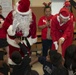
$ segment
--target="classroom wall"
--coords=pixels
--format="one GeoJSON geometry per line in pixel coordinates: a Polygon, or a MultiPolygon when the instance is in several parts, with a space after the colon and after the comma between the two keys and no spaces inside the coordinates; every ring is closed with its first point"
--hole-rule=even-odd
{"type": "MultiPolygon", "coordinates": [[[[52,0],[30,0],[32,8],[33,7],[38,7],[43,6],[42,3],[44,2],[48,2],[52,0]]],[[[14,0],[15,3],[20,0],[14,0]]]]}

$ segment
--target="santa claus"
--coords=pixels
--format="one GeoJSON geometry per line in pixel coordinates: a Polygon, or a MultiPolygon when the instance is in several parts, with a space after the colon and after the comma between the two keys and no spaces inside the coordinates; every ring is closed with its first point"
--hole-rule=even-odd
{"type": "Polygon", "coordinates": [[[22,52],[18,49],[20,49],[18,45],[15,41],[15,38],[20,38],[21,39],[21,43],[23,43],[28,49],[29,51],[31,46],[31,45],[35,43],[36,43],[37,39],[36,34],[36,18],[34,14],[33,14],[31,9],[30,8],[30,1],[28,0],[19,0],[21,1],[17,2],[16,7],[16,9],[10,12],[6,18],[4,24],[3,25],[4,29],[7,33],[7,40],[9,44],[9,56],[11,56],[12,52],[16,51],[20,51],[21,54],[22,52]]]}
{"type": "Polygon", "coordinates": [[[70,17],[70,13],[69,12],[66,8],[62,8],[58,14],[53,17],[51,24],[51,34],[53,42],[52,50],[53,49],[54,49],[58,50],[58,46],[60,49],[62,46],[62,53],[61,53],[63,57],[65,56],[65,52],[67,47],[71,45],[73,41],[73,21],[70,17]],[[60,45],[58,44],[61,44],[61,47],[59,47],[60,45]]]}

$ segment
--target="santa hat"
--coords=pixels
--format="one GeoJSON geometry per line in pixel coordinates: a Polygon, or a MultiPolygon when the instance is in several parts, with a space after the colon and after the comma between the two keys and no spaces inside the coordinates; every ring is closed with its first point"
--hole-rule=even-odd
{"type": "Polygon", "coordinates": [[[64,19],[69,19],[70,17],[70,11],[69,13],[68,9],[64,8],[62,8],[59,13],[60,16],[64,19]]]}
{"type": "Polygon", "coordinates": [[[30,13],[31,12],[30,5],[30,1],[28,0],[20,0],[20,1],[16,3],[16,10],[19,14],[23,14],[26,15],[30,13]]]}
{"type": "Polygon", "coordinates": [[[70,2],[69,1],[65,1],[64,6],[67,6],[65,7],[70,6],[71,6],[70,2]]]}

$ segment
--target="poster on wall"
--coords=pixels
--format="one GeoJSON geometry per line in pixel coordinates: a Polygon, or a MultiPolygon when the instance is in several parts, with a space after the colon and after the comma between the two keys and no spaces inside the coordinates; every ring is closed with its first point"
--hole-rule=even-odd
{"type": "Polygon", "coordinates": [[[3,10],[2,11],[3,16],[6,17],[8,13],[12,10],[12,0],[0,0],[0,5],[1,5],[3,10]]]}

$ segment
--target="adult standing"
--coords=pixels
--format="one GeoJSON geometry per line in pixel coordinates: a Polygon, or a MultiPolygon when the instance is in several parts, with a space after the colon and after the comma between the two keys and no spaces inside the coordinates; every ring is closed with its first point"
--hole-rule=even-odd
{"type": "Polygon", "coordinates": [[[42,35],[41,33],[42,39],[42,54],[43,56],[47,56],[48,49],[51,48],[52,44],[52,41],[50,33],[51,29],[50,31],[51,21],[51,20],[53,16],[51,13],[51,9],[50,4],[52,3],[49,2],[48,4],[44,3],[45,7],[44,8],[44,16],[43,16],[39,19],[38,26],[41,30],[42,35]]]}
{"type": "Polygon", "coordinates": [[[4,23],[3,26],[6,33],[7,31],[7,40],[9,44],[9,54],[11,58],[11,54],[15,51],[19,51],[22,55],[23,57],[23,54],[20,50],[20,48],[16,42],[15,41],[16,37],[17,38],[21,39],[21,43],[25,45],[29,51],[30,52],[31,45],[35,43],[36,43],[37,39],[36,34],[36,18],[34,14],[30,8],[30,1],[28,0],[19,0],[21,1],[17,2],[16,9],[11,11],[6,18],[4,23]]]}
{"type": "Polygon", "coordinates": [[[7,49],[8,44],[6,38],[6,31],[5,33],[3,28],[4,27],[2,27],[5,19],[2,14],[2,6],[0,4],[0,48],[4,48],[7,52],[8,47],[7,49]]]}
{"type": "Polygon", "coordinates": [[[73,21],[70,17],[70,15],[69,11],[65,8],[61,8],[61,9],[58,14],[53,17],[51,24],[51,34],[53,42],[53,44],[52,49],[56,49],[57,50],[60,45],[59,44],[63,45],[62,46],[62,52],[61,52],[63,57],[64,57],[66,48],[72,44],[73,40],[73,21]]]}

